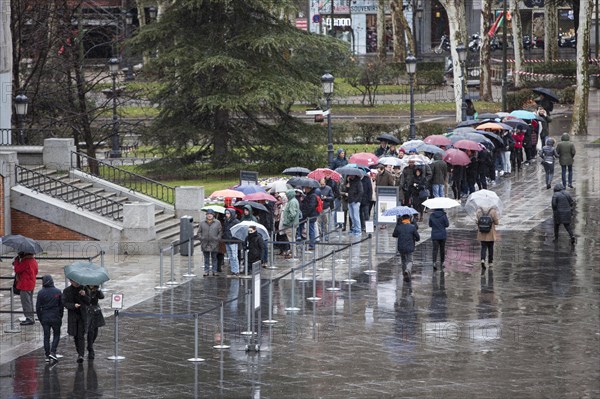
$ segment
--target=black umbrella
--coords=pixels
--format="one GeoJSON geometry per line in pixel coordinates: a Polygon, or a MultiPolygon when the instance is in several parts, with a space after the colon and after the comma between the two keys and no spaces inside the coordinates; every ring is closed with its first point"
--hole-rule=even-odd
{"type": "Polygon", "coordinates": [[[265,211],[263,212],[268,212],[268,209],[262,204],[252,201],[238,201],[233,205],[236,207],[241,208],[247,205],[251,206],[254,210],[265,211]]]}
{"type": "Polygon", "coordinates": [[[486,119],[491,119],[495,120],[500,118],[497,114],[493,113],[481,113],[483,114],[478,114],[478,115],[477,119],[481,121],[481,120],[486,119]]]}
{"type": "Polygon", "coordinates": [[[19,253],[20,252],[31,254],[43,252],[41,245],[36,241],[30,238],[19,235],[9,235],[1,238],[1,243],[14,249],[19,253]]]}
{"type": "Polygon", "coordinates": [[[356,167],[352,167],[344,166],[346,167],[341,167],[336,169],[336,171],[344,176],[352,175],[361,177],[365,175],[365,172],[361,169],[356,167]]]}
{"type": "Polygon", "coordinates": [[[390,134],[386,133],[382,133],[384,134],[380,134],[376,139],[381,141],[392,142],[390,143],[400,144],[400,140],[394,136],[390,134]]]}
{"type": "Polygon", "coordinates": [[[294,187],[305,187],[318,188],[320,187],[320,183],[316,180],[310,178],[304,177],[295,177],[287,181],[289,182],[287,183],[294,187]]]}
{"type": "Polygon", "coordinates": [[[479,120],[467,120],[459,122],[456,127],[458,128],[463,127],[470,127],[472,126],[481,124],[481,121],[479,120]]]}
{"type": "Polygon", "coordinates": [[[531,89],[534,93],[543,95],[549,98],[551,101],[556,102],[560,102],[560,101],[558,97],[552,90],[545,88],[538,87],[538,88],[531,89]]]}
{"type": "Polygon", "coordinates": [[[503,142],[502,138],[498,135],[494,133],[485,131],[477,130],[476,133],[480,134],[490,139],[495,146],[498,147],[503,147],[503,142]]]}
{"type": "Polygon", "coordinates": [[[307,175],[312,171],[308,169],[303,167],[290,167],[285,169],[282,173],[287,175],[296,176],[305,176],[307,175]]]}
{"type": "Polygon", "coordinates": [[[528,124],[523,120],[519,118],[515,118],[511,119],[504,119],[502,123],[513,127],[514,128],[524,127],[527,128],[528,124]]]}

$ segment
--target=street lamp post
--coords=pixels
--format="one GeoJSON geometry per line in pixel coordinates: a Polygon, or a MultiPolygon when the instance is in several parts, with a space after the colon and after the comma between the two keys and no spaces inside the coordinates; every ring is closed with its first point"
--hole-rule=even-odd
{"type": "Polygon", "coordinates": [[[409,140],[415,139],[416,135],[416,129],[414,115],[414,76],[416,72],[417,65],[417,61],[415,57],[409,53],[405,60],[406,70],[409,76],[410,94],[410,112],[409,135],[409,140]]]}
{"type": "MultiPolygon", "coordinates": [[[[126,73],[125,80],[128,81],[134,80],[133,69],[130,61],[129,46],[125,45],[125,59],[126,73]]],[[[133,23],[133,14],[130,12],[126,12],[125,14],[124,39],[127,40],[130,34],[130,29],[133,23]]]]}
{"type": "Polygon", "coordinates": [[[119,121],[117,113],[117,95],[116,80],[119,70],[119,59],[115,58],[111,58],[108,62],[109,70],[111,75],[112,81],[112,89],[111,93],[112,97],[112,123],[111,146],[110,158],[121,158],[119,130],[119,121]]]}
{"type": "Polygon", "coordinates": [[[152,6],[148,8],[148,13],[151,20],[153,20],[155,19],[157,15],[157,11],[156,7],[152,6]]]}
{"type": "Polygon", "coordinates": [[[456,50],[458,54],[459,62],[461,70],[461,121],[466,121],[466,107],[465,94],[466,84],[465,73],[465,69],[464,65],[466,60],[467,54],[467,49],[462,43],[457,46],[456,50]]]}
{"type": "Polygon", "coordinates": [[[18,137],[18,145],[25,145],[24,128],[24,118],[27,113],[28,109],[28,105],[29,101],[27,96],[23,93],[19,93],[15,98],[15,105],[17,117],[18,137]]]}
{"type": "Polygon", "coordinates": [[[329,165],[331,165],[333,161],[333,140],[332,136],[331,115],[330,104],[331,106],[331,97],[333,93],[334,89],[334,76],[327,72],[321,77],[323,92],[326,98],[327,125],[328,133],[328,143],[327,147],[328,161],[329,165]]]}

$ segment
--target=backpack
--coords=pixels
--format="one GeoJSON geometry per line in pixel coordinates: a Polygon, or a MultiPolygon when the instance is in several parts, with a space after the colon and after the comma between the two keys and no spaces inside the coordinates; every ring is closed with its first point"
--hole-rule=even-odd
{"type": "Polygon", "coordinates": [[[323,201],[320,196],[316,196],[317,199],[316,212],[320,214],[323,212],[323,201]]]}
{"type": "Polygon", "coordinates": [[[477,223],[479,232],[484,233],[488,233],[492,230],[493,220],[491,216],[489,215],[491,211],[492,210],[488,210],[488,212],[480,216],[477,223]]]}

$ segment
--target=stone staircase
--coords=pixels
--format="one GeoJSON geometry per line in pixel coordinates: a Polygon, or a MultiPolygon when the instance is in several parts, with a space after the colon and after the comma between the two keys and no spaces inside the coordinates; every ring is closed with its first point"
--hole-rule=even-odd
{"type": "MultiPolygon", "coordinates": [[[[122,204],[131,201],[145,201],[141,196],[136,198],[136,193],[125,188],[121,191],[108,189],[100,184],[100,179],[94,178],[98,183],[85,179],[74,177],[69,172],[53,170],[42,166],[24,167],[31,172],[17,173],[17,183],[31,189],[68,203],[73,204],[88,211],[109,219],[115,222],[122,222],[122,204]]],[[[175,217],[175,213],[166,203],[164,207],[155,207],[155,220],[156,240],[162,245],[167,245],[179,238],[179,219],[175,217]]]]}

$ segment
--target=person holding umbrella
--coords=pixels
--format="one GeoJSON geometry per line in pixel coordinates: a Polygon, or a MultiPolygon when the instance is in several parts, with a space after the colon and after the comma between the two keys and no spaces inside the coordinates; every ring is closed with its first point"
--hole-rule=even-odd
{"type": "Polygon", "coordinates": [[[483,207],[479,207],[476,213],[476,217],[478,228],[476,239],[481,242],[481,266],[482,270],[486,270],[486,253],[487,255],[487,267],[491,269],[493,262],[494,248],[494,244],[497,238],[496,231],[496,227],[499,223],[499,217],[495,207],[484,209],[483,207]]]}
{"type": "Polygon", "coordinates": [[[26,326],[35,324],[34,317],[33,292],[35,288],[38,271],[38,264],[33,254],[34,253],[19,252],[13,261],[16,283],[15,289],[20,290],[20,297],[24,315],[25,315],[25,320],[19,323],[21,325],[26,326]]]}
{"type": "Polygon", "coordinates": [[[405,282],[409,282],[411,279],[411,275],[413,259],[413,253],[415,249],[415,242],[420,241],[420,236],[415,225],[410,222],[410,215],[404,214],[398,222],[392,235],[393,237],[397,238],[397,250],[401,257],[401,263],[405,282]]]}
{"type": "Polygon", "coordinates": [[[443,209],[435,209],[429,218],[429,225],[431,228],[431,238],[433,246],[432,254],[433,264],[433,271],[437,270],[438,266],[437,259],[438,251],[440,255],[440,269],[444,269],[445,253],[445,245],[447,237],[447,233],[446,228],[449,227],[449,221],[447,215],[443,209]]]}
{"type": "Polygon", "coordinates": [[[84,359],[85,349],[85,339],[87,319],[87,309],[91,303],[91,298],[89,290],[84,286],[70,278],[70,285],[62,291],[62,301],[63,305],[68,311],[68,326],[67,330],[68,334],[72,336],[74,340],[76,350],[78,355],[77,362],[82,363],[84,359]]]}
{"type": "Polygon", "coordinates": [[[98,301],[106,297],[98,285],[88,285],[85,289],[89,292],[90,298],[90,304],[87,309],[87,324],[86,328],[87,332],[87,340],[88,360],[94,360],[95,356],[93,345],[98,335],[98,328],[104,326],[105,324],[104,318],[98,301]]]}

